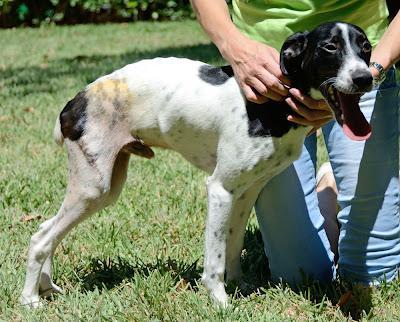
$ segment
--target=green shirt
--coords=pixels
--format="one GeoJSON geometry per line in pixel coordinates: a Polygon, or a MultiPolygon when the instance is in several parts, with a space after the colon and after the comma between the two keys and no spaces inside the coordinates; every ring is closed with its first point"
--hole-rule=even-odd
{"type": "Polygon", "coordinates": [[[388,24],[387,18],[388,14],[385,0],[269,0],[233,0],[233,20],[237,27],[245,34],[251,38],[267,44],[275,48],[279,51],[285,39],[290,35],[298,31],[312,30],[318,25],[324,22],[337,21],[341,21],[351,23],[359,26],[365,31],[372,45],[375,46],[383,34],[388,24]]]}

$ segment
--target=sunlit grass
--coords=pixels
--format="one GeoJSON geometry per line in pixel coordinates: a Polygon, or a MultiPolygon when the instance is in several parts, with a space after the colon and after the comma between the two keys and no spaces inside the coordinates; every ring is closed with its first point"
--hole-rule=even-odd
{"type": "Polygon", "coordinates": [[[150,161],[132,157],[126,186],[118,203],[87,220],[71,232],[57,250],[54,266],[55,281],[67,292],[57,296],[38,311],[29,311],[19,305],[18,298],[23,283],[27,247],[31,234],[37,230],[39,223],[55,214],[63,197],[66,183],[66,151],[53,143],[52,132],[55,118],[67,101],[89,82],[102,75],[126,64],[144,58],[159,56],[182,56],[217,64],[223,63],[217,51],[209,42],[194,21],[176,23],[144,23],[6,30],[0,30],[0,245],[0,320],[63,320],[67,321],[110,320],[170,320],[175,321],[200,320],[344,320],[350,312],[355,317],[394,320],[400,319],[400,283],[394,283],[369,291],[354,290],[352,299],[342,308],[335,306],[345,289],[343,285],[334,284],[323,287],[310,283],[297,292],[283,286],[270,286],[266,259],[263,254],[261,237],[253,216],[246,235],[243,263],[246,280],[258,287],[253,293],[247,296],[236,295],[230,308],[224,311],[213,306],[199,281],[202,268],[204,223],[206,208],[204,183],[205,175],[172,152],[156,150],[156,158],[150,161]],[[31,220],[21,221],[29,215],[31,220]]]}

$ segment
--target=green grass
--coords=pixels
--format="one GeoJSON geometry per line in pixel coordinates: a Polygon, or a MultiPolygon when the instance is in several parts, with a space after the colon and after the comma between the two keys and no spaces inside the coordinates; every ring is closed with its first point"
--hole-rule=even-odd
{"type": "Polygon", "coordinates": [[[66,151],[53,144],[52,133],[55,118],[67,101],[89,82],[103,74],[142,58],[160,56],[182,56],[217,64],[223,61],[194,21],[176,23],[148,23],[0,30],[0,313],[0,320],[64,320],[68,321],[109,320],[170,320],[174,321],[193,320],[344,320],[348,317],[379,320],[400,320],[400,283],[385,284],[379,289],[366,290],[354,289],[352,300],[340,308],[335,305],[346,288],[342,285],[332,284],[325,288],[310,283],[296,292],[282,285],[270,286],[266,259],[263,255],[261,237],[253,215],[246,235],[243,265],[246,279],[258,287],[248,296],[233,294],[232,307],[224,311],[213,306],[199,280],[202,268],[204,223],[206,211],[204,181],[206,176],[172,152],[156,150],[156,159],[149,161],[135,157],[131,158],[128,181],[118,203],[87,220],[71,232],[57,250],[54,265],[54,279],[67,293],[56,296],[43,307],[32,312],[19,305],[18,297],[23,285],[27,247],[31,234],[35,232],[41,222],[55,214],[62,200],[66,184],[66,151]],[[27,215],[38,216],[29,221],[20,221],[27,215]]]}

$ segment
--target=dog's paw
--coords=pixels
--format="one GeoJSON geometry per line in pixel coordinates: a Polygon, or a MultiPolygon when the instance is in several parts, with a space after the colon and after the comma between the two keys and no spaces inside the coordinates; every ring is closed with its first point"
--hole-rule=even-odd
{"type": "Polygon", "coordinates": [[[39,296],[27,296],[21,295],[19,299],[20,304],[27,308],[31,309],[35,309],[42,306],[43,305],[40,301],[40,300],[39,296]]]}
{"type": "Polygon", "coordinates": [[[222,292],[211,292],[210,294],[213,301],[216,305],[220,307],[225,309],[229,307],[229,299],[228,295],[227,295],[224,290],[223,294],[222,292]]]}
{"type": "Polygon", "coordinates": [[[214,303],[220,307],[225,308],[227,308],[229,304],[229,299],[227,294],[225,290],[225,287],[223,282],[217,280],[215,274],[213,274],[209,277],[205,274],[203,274],[202,278],[202,282],[208,291],[214,303]]]}
{"type": "Polygon", "coordinates": [[[51,283],[51,286],[45,289],[40,289],[40,297],[44,298],[48,298],[49,297],[53,294],[63,294],[63,290],[60,287],[53,283],[51,283]]]}

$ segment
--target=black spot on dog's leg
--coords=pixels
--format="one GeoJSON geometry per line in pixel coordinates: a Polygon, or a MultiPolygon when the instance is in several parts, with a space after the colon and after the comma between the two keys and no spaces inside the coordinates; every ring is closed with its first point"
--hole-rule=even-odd
{"type": "Polygon", "coordinates": [[[172,98],[174,94],[175,93],[171,92],[167,94],[166,93],[165,100],[166,103],[170,101],[172,98]]]}
{"type": "Polygon", "coordinates": [[[87,155],[87,159],[90,166],[94,166],[98,158],[98,154],[96,153],[88,153],[87,155]]]}
{"type": "Polygon", "coordinates": [[[202,65],[199,69],[199,78],[205,82],[210,84],[213,85],[222,85],[232,77],[233,77],[233,71],[231,67],[229,66],[217,67],[209,65],[202,65]]]}
{"type": "Polygon", "coordinates": [[[73,99],[68,102],[60,114],[60,119],[61,131],[64,137],[64,138],[68,138],[73,141],[78,140],[83,134],[87,118],[87,107],[88,101],[85,96],[85,92],[81,91],[73,99]]]}
{"type": "Polygon", "coordinates": [[[217,257],[220,258],[222,257],[222,254],[220,252],[217,257]]]}

